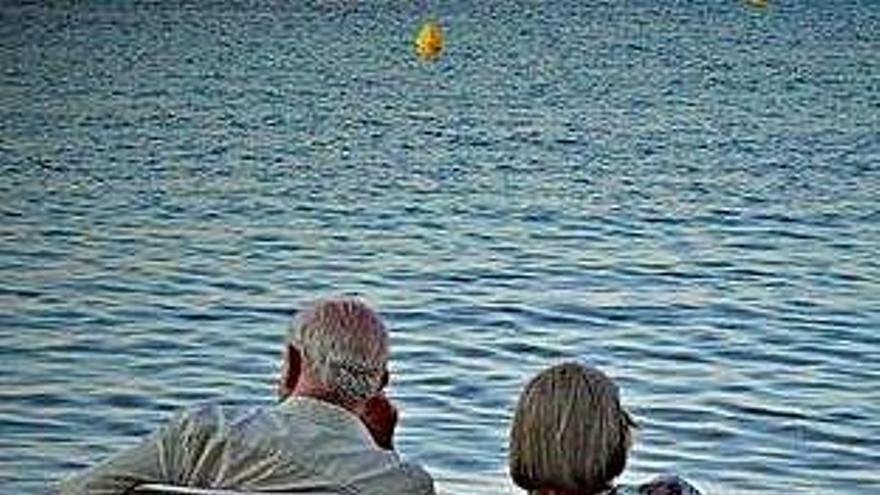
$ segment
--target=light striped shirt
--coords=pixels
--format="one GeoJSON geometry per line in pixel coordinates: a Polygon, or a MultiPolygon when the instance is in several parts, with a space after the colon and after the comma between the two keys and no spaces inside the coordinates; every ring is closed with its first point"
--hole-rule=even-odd
{"type": "Polygon", "coordinates": [[[433,480],[420,466],[402,461],[395,452],[383,450],[376,446],[366,428],[358,417],[346,410],[326,402],[306,397],[292,397],[280,405],[269,407],[228,407],[213,405],[187,411],[177,416],[138,446],[115,456],[103,463],[64,481],[61,486],[62,495],[100,495],[121,494],[142,483],[166,483],[176,485],[258,492],[264,491],[343,495],[398,494],[434,494],[433,480]]]}

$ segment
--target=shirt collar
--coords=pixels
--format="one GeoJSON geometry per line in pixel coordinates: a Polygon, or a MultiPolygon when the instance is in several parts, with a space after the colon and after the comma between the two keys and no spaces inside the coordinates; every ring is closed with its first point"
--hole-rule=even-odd
{"type": "Polygon", "coordinates": [[[282,402],[279,407],[283,410],[302,412],[319,423],[328,424],[339,427],[353,428],[364,434],[369,434],[365,426],[359,417],[352,412],[342,407],[323,400],[310,397],[300,396],[291,396],[282,402]]]}

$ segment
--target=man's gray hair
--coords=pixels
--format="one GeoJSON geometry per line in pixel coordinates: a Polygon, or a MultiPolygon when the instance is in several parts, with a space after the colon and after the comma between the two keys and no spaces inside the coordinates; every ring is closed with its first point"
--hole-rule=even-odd
{"type": "Polygon", "coordinates": [[[387,332],[381,318],[364,301],[357,297],[343,296],[320,300],[299,313],[290,326],[288,340],[302,352],[303,363],[317,380],[344,399],[360,401],[368,399],[380,391],[387,364],[389,349],[387,332]]]}

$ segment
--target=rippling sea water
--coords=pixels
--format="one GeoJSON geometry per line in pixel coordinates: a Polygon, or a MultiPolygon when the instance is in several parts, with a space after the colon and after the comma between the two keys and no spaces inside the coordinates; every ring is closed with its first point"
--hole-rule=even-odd
{"type": "Polygon", "coordinates": [[[57,480],[136,442],[179,408],[202,401],[271,403],[283,329],[296,308],[319,294],[359,291],[376,303],[393,326],[393,395],[404,409],[398,446],[406,455],[427,465],[445,493],[515,493],[505,475],[506,437],[513,402],[524,381],[539,369],[567,358],[596,363],[617,379],[641,428],[624,482],[675,470],[711,494],[879,492],[880,453],[880,6],[872,1],[772,2],[766,10],[726,2],[436,2],[191,2],[59,2],[3,3],[0,9],[0,378],[0,493],[43,493],[57,480]],[[436,64],[415,61],[409,43],[421,18],[437,13],[447,34],[447,50],[436,64]]]}

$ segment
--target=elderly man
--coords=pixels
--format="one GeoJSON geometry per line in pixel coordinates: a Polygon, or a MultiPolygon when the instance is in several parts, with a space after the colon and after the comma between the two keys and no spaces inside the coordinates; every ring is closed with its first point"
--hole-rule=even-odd
{"type": "Polygon", "coordinates": [[[271,407],[232,407],[210,406],[182,413],[140,445],[62,483],[62,494],[122,494],[138,484],[155,482],[188,486],[256,492],[264,491],[327,494],[434,494],[432,478],[419,466],[403,462],[393,450],[392,440],[397,418],[396,410],[381,392],[387,382],[388,336],[380,317],[358,298],[345,297],[322,300],[299,314],[291,327],[278,386],[281,404],[271,407]]]}

